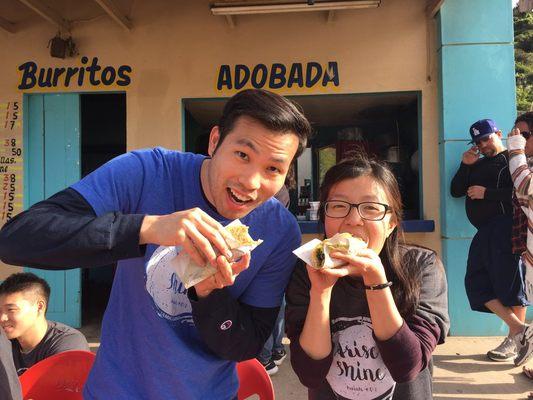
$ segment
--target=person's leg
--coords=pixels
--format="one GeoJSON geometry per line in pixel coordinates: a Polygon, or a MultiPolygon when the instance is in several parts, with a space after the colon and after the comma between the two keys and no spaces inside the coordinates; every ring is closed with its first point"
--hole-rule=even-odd
{"type": "Polygon", "coordinates": [[[492,291],[491,281],[487,271],[488,255],[485,250],[488,246],[488,237],[487,228],[482,228],[476,234],[472,240],[469,251],[464,282],[467,296],[470,306],[473,311],[484,312],[491,312],[483,305],[487,301],[498,297],[492,291]]]}
{"type": "Polygon", "coordinates": [[[272,361],[278,366],[282,364],[287,355],[286,351],[283,345],[282,340],[284,336],[284,327],[285,305],[285,299],[283,299],[273,333],[273,338],[272,361]]]}
{"type": "Polygon", "coordinates": [[[267,340],[261,352],[257,358],[264,367],[268,375],[273,375],[278,372],[278,367],[275,363],[272,358],[273,353],[272,352],[273,338],[272,333],[267,340]]]}
{"type": "Polygon", "coordinates": [[[525,342],[523,338],[526,331],[524,306],[528,304],[525,297],[522,273],[522,267],[519,256],[512,253],[512,248],[510,239],[512,228],[512,218],[502,216],[495,219],[492,225],[485,251],[489,256],[487,264],[487,271],[491,284],[491,288],[494,296],[485,299],[485,307],[491,311],[506,323],[509,329],[509,334],[499,346],[487,353],[488,357],[495,361],[507,361],[516,358],[525,342]]]}
{"type": "Polygon", "coordinates": [[[517,337],[521,335],[525,326],[516,315],[511,307],[507,307],[502,304],[500,300],[495,299],[485,303],[486,307],[503,320],[509,326],[509,333],[497,347],[487,352],[487,357],[493,361],[505,362],[513,360],[517,354],[517,337]]]}
{"type": "MultiPolygon", "coordinates": [[[[524,322],[514,312],[513,308],[504,306],[499,299],[493,299],[485,303],[486,307],[495,314],[507,324],[509,328],[509,335],[512,336],[523,332],[524,328],[524,322]]],[[[525,320],[525,314],[524,317],[525,320]]]]}
{"type": "Polygon", "coordinates": [[[284,336],[284,329],[285,301],[284,297],[279,312],[272,334],[273,338],[273,342],[272,349],[275,353],[284,350],[284,347],[282,343],[282,340],[284,336]]]}
{"type": "Polygon", "coordinates": [[[525,325],[525,328],[522,333],[515,336],[514,339],[516,343],[517,349],[517,355],[513,360],[515,365],[519,366],[527,362],[533,354],[533,325],[525,325]]]}
{"type": "Polygon", "coordinates": [[[526,317],[527,307],[523,306],[513,306],[509,307],[511,308],[513,312],[521,322],[525,324],[526,317]]]}
{"type": "Polygon", "coordinates": [[[260,362],[264,365],[268,364],[268,363],[271,359],[272,355],[273,339],[273,335],[271,334],[265,343],[265,344],[258,357],[257,357],[260,362]]]}

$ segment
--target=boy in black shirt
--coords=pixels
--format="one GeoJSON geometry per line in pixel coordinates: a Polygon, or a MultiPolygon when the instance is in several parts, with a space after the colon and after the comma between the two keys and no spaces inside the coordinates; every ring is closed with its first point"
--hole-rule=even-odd
{"type": "Polygon", "coordinates": [[[55,354],[69,350],[89,350],[88,344],[84,336],[75,329],[54,321],[47,321],[45,316],[50,294],[50,288],[46,281],[30,273],[17,273],[8,277],[0,286],[0,323],[7,336],[11,341],[13,358],[18,375],[20,375],[34,364],[55,354]]]}

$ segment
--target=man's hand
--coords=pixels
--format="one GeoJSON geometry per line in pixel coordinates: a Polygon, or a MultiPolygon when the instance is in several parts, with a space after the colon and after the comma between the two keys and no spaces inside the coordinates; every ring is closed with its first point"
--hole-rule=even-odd
{"type": "Polygon", "coordinates": [[[221,255],[217,257],[217,265],[218,271],[213,275],[198,283],[194,286],[198,297],[201,298],[208,296],[214,289],[220,289],[224,287],[233,285],[234,282],[239,273],[248,268],[250,261],[250,253],[246,253],[237,261],[231,264],[227,259],[227,258],[221,255]]]}
{"type": "Polygon", "coordinates": [[[471,165],[478,161],[479,157],[479,152],[477,146],[472,146],[470,149],[463,153],[462,160],[463,163],[467,165],[471,165]]]}
{"type": "Polygon", "coordinates": [[[149,243],[153,244],[169,246],[182,246],[185,252],[199,265],[203,265],[207,262],[217,268],[217,255],[221,254],[225,256],[229,259],[232,253],[226,243],[230,236],[225,230],[221,224],[216,221],[199,208],[195,208],[161,216],[146,215],[141,226],[139,244],[145,244],[149,243]]]}
{"type": "Polygon", "coordinates": [[[478,199],[484,199],[485,197],[486,187],[475,185],[474,186],[470,186],[467,191],[467,195],[473,200],[478,199]]]}

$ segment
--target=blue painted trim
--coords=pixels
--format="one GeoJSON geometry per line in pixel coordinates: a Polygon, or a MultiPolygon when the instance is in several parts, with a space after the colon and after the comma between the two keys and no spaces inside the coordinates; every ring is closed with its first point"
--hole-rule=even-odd
{"type": "Polygon", "coordinates": [[[447,0],[442,5],[440,11],[441,19],[446,22],[441,25],[441,39],[442,45],[487,43],[513,43],[512,6],[511,2],[507,0],[447,0]]]}
{"type": "Polygon", "coordinates": [[[407,220],[402,222],[402,227],[403,231],[407,233],[422,232],[435,232],[435,224],[434,220],[407,220]]]}
{"type": "Polygon", "coordinates": [[[318,234],[323,233],[323,228],[322,224],[318,221],[298,221],[298,224],[300,228],[302,234],[318,234]]]}
{"type": "Polygon", "coordinates": [[[26,210],[29,206],[29,190],[28,179],[30,168],[29,145],[29,117],[30,111],[29,102],[30,98],[27,94],[23,94],[23,156],[24,154],[23,161],[24,174],[23,189],[23,209],[26,210]]]}
{"type": "Polygon", "coordinates": [[[181,103],[181,114],[182,118],[181,129],[181,151],[185,151],[187,147],[186,140],[186,125],[185,104],[185,100],[187,99],[182,98],[181,103]]]}
{"type": "Polygon", "coordinates": [[[423,181],[423,177],[424,171],[422,163],[423,154],[422,149],[423,144],[422,123],[422,114],[423,110],[422,105],[422,93],[420,90],[417,94],[418,120],[418,173],[419,209],[418,218],[422,218],[425,216],[424,207],[424,198],[423,181]]]}
{"type": "MultiPolygon", "coordinates": [[[[435,232],[435,224],[434,220],[406,220],[402,222],[402,227],[403,231],[407,233],[422,232],[435,232]]],[[[319,221],[297,221],[300,228],[302,234],[316,234],[323,233],[323,227],[319,221]]]]}
{"type": "MultiPolygon", "coordinates": [[[[23,96],[25,126],[24,131],[25,166],[24,189],[25,196],[24,203],[26,208],[77,181],[80,177],[80,115],[79,94],[29,94],[23,96]]],[[[52,291],[48,307],[47,318],[65,323],[76,328],[81,325],[81,269],[73,269],[66,271],[50,271],[33,269],[27,266],[24,271],[30,271],[43,278],[50,284],[52,291]]]]}
{"type": "Polygon", "coordinates": [[[438,94],[440,117],[439,142],[442,256],[447,273],[449,309],[452,334],[477,336],[488,335],[503,335],[508,332],[504,322],[492,314],[471,311],[464,287],[464,277],[473,228],[469,223],[464,211],[464,200],[451,198],[449,184],[459,165],[462,153],[467,149],[468,127],[479,118],[494,118],[504,133],[512,126],[515,113],[515,78],[512,36],[512,13],[510,1],[504,0],[447,0],[443,4],[437,18],[439,71],[438,94]]]}

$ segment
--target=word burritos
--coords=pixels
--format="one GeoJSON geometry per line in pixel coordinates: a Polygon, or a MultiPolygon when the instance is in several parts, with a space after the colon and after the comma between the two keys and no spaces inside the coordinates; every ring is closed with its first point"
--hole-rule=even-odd
{"type": "Polygon", "coordinates": [[[117,68],[110,66],[101,67],[98,63],[98,58],[94,56],[88,66],[89,58],[84,56],[80,58],[82,66],[74,67],[39,68],[35,62],[29,61],[19,66],[17,70],[21,71],[21,76],[18,89],[25,90],[36,88],[75,87],[81,87],[85,85],[96,86],[102,85],[107,86],[115,85],[122,86],[128,86],[131,82],[130,74],[132,70],[131,66],[123,65],[117,68]]]}

